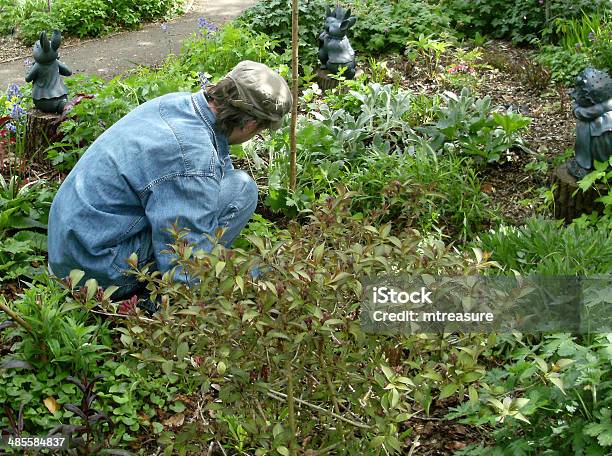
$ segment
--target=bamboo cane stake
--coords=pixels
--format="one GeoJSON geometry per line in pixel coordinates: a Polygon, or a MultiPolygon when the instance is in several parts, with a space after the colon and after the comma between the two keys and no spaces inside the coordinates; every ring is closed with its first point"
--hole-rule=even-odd
{"type": "Polygon", "coordinates": [[[290,140],[290,186],[291,190],[295,190],[296,186],[296,177],[297,171],[296,167],[297,145],[296,133],[297,125],[298,99],[298,46],[299,42],[298,37],[298,0],[292,0],[292,97],[293,99],[291,115],[290,140]]]}

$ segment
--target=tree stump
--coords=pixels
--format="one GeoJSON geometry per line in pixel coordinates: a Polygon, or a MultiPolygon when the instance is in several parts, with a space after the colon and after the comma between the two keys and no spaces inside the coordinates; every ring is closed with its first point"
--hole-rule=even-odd
{"type": "Polygon", "coordinates": [[[340,81],[336,79],[329,77],[329,72],[326,70],[318,69],[317,72],[316,81],[322,91],[330,90],[338,86],[340,81]]]}
{"type": "Polygon", "coordinates": [[[583,214],[589,214],[595,210],[603,211],[603,204],[595,201],[599,197],[606,194],[608,190],[605,186],[591,187],[585,193],[580,189],[576,179],[568,172],[566,162],[555,169],[551,178],[552,184],[556,186],[554,193],[554,202],[555,200],[554,215],[556,219],[564,219],[566,223],[570,223],[573,219],[578,217],[583,214]]]}
{"type": "Polygon", "coordinates": [[[26,136],[25,143],[25,150],[29,157],[33,157],[45,150],[51,144],[57,139],[57,129],[61,121],[61,115],[53,113],[45,113],[37,109],[30,109],[27,114],[26,136]]]}
{"type": "MultiPolygon", "coordinates": [[[[333,89],[339,85],[340,81],[329,76],[330,74],[328,70],[317,69],[316,81],[319,87],[323,91],[333,89]]],[[[354,79],[360,76],[364,72],[360,68],[356,68],[356,71],[354,79]]],[[[349,90],[345,88],[345,92],[349,90]]]]}

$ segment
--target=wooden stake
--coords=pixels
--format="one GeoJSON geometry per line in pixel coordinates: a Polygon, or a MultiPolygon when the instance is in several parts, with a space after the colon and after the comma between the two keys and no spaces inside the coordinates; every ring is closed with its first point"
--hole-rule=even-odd
{"type": "Polygon", "coordinates": [[[297,126],[298,98],[298,46],[299,42],[298,35],[298,0],[292,0],[292,96],[293,100],[291,116],[290,139],[290,189],[295,191],[296,185],[296,178],[297,170],[296,166],[297,148],[296,130],[297,126]]]}

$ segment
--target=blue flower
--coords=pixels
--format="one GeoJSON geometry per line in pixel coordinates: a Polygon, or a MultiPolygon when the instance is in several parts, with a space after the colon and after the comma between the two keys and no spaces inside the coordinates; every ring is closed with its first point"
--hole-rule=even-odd
{"type": "Polygon", "coordinates": [[[13,103],[12,110],[9,116],[13,119],[18,120],[27,112],[17,103],[13,103]]]}
{"type": "Polygon", "coordinates": [[[209,33],[214,32],[218,29],[217,28],[213,23],[208,21],[203,17],[199,17],[198,20],[198,27],[201,29],[206,29],[208,34],[209,33]]]}
{"type": "Polygon", "coordinates": [[[12,83],[9,87],[7,91],[7,97],[9,100],[14,97],[21,99],[24,96],[21,92],[20,88],[16,83],[12,83]]]}
{"type": "Polygon", "coordinates": [[[164,22],[160,25],[160,27],[163,32],[167,32],[168,28],[168,24],[164,22]]]}
{"type": "Polygon", "coordinates": [[[27,67],[31,67],[34,63],[33,59],[27,58],[24,61],[24,65],[27,67]]]}
{"type": "Polygon", "coordinates": [[[12,132],[16,132],[16,127],[15,125],[11,123],[7,123],[6,126],[7,129],[12,132]]]}

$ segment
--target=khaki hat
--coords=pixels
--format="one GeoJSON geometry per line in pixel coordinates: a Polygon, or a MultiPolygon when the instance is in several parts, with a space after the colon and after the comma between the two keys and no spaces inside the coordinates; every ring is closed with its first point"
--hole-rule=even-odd
{"type": "Polygon", "coordinates": [[[238,100],[228,100],[231,105],[257,118],[271,121],[270,129],[278,129],[282,124],[283,117],[291,110],[292,98],[288,84],[278,73],[261,63],[246,60],[241,62],[226,76],[234,81],[240,96],[238,100]]]}

